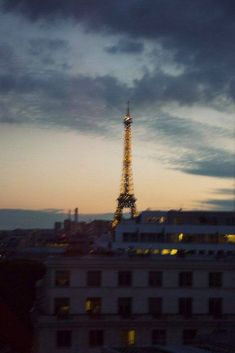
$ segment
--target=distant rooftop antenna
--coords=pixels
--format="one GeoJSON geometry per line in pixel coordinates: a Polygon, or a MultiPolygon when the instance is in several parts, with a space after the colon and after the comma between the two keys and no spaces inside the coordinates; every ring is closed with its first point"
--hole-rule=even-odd
{"type": "Polygon", "coordinates": [[[74,220],[77,225],[78,222],[78,208],[75,208],[74,213],[74,220]]]}

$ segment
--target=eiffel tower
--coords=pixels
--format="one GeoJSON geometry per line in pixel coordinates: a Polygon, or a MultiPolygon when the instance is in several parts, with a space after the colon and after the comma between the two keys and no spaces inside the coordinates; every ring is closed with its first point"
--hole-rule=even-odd
{"type": "Polygon", "coordinates": [[[126,113],[123,117],[124,131],[124,144],[123,163],[122,172],[120,193],[117,199],[117,206],[112,224],[113,228],[121,221],[124,207],[130,210],[130,214],[132,219],[137,213],[136,208],[136,199],[134,195],[133,183],[132,170],[131,145],[131,130],[132,118],[130,114],[129,101],[127,104],[127,109],[126,113]]]}

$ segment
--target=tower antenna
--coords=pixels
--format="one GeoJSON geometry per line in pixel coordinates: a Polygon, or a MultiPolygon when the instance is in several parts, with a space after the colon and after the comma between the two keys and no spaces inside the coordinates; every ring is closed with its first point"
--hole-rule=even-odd
{"type": "Polygon", "coordinates": [[[130,114],[130,110],[129,101],[127,103],[127,108],[126,115],[123,116],[124,132],[124,143],[123,162],[121,182],[120,193],[117,199],[117,206],[112,224],[113,228],[122,220],[123,211],[125,208],[130,209],[131,218],[137,215],[136,206],[136,199],[134,193],[132,171],[131,145],[131,132],[132,118],[130,114]]]}

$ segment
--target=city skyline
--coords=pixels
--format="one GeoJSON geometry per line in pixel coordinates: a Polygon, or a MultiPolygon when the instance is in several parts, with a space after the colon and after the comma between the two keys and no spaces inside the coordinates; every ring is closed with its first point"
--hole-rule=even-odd
{"type": "Polygon", "coordinates": [[[235,51],[234,5],[229,1],[155,1],[117,2],[113,1],[87,2],[69,0],[65,3],[52,1],[44,3],[26,0],[3,1],[0,7],[0,107],[1,174],[0,181],[0,209],[44,210],[53,209],[66,213],[70,209],[77,207],[82,214],[101,214],[115,211],[122,169],[123,137],[122,116],[125,112],[127,99],[131,101],[133,143],[132,148],[134,191],[137,201],[137,210],[152,209],[234,209],[235,144],[234,103],[235,92],[233,59],[235,51]]]}

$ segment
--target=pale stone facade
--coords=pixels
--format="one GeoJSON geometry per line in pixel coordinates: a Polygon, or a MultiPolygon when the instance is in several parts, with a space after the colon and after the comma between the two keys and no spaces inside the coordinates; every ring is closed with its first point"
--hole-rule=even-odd
{"type": "Polygon", "coordinates": [[[235,329],[235,260],[233,256],[229,256],[219,259],[214,256],[188,256],[184,257],[156,255],[145,256],[129,256],[125,254],[105,256],[91,255],[80,257],[57,257],[46,260],[47,273],[41,286],[40,309],[35,326],[35,353],[41,353],[74,352],[78,353],[99,352],[102,347],[112,347],[133,344],[140,346],[148,346],[160,344],[189,344],[195,340],[216,330],[224,330],[232,333],[235,329]]]}

